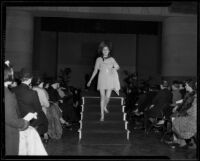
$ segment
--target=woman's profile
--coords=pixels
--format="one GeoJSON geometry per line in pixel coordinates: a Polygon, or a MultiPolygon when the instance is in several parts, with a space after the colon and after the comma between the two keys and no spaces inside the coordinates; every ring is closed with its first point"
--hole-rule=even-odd
{"type": "Polygon", "coordinates": [[[117,62],[115,60],[110,54],[112,50],[112,44],[109,42],[102,41],[99,45],[98,51],[101,56],[96,59],[96,61],[93,73],[88,83],[87,84],[88,88],[91,84],[91,83],[98,71],[99,69],[98,81],[97,86],[97,90],[99,90],[101,99],[100,98],[101,116],[100,121],[104,121],[104,112],[106,113],[110,112],[107,110],[107,106],[111,95],[112,90],[114,90],[119,96],[120,84],[118,75],[117,70],[119,70],[119,66],[117,62]]]}

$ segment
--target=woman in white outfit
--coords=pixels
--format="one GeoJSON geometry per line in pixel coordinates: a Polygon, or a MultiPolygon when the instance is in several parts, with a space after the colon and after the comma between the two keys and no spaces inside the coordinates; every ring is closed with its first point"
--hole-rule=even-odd
{"type": "Polygon", "coordinates": [[[91,84],[91,83],[98,71],[99,70],[98,80],[97,89],[98,90],[100,91],[100,95],[101,99],[100,102],[101,112],[101,116],[100,121],[104,121],[104,112],[106,113],[110,112],[107,110],[107,106],[111,95],[112,90],[114,90],[119,96],[120,84],[118,75],[117,70],[119,70],[119,66],[113,57],[111,57],[110,52],[111,54],[112,45],[110,42],[106,42],[104,41],[100,43],[98,50],[101,55],[101,56],[96,59],[96,61],[93,73],[88,83],[87,84],[88,88],[91,84]]]}

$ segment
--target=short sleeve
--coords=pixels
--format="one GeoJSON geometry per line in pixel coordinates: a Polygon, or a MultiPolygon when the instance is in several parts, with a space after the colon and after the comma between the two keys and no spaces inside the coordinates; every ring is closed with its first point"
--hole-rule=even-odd
{"type": "Polygon", "coordinates": [[[114,58],[113,59],[113,65],[115,68],[119,68],[119,66],[117,62],[116,62],[114,58]]]}
{"type": "Polygon", "coordinates": [[[95,70],[101,69],[100,68],[100,58],[97,58],[96,61],[95,66],[95,70]]]}

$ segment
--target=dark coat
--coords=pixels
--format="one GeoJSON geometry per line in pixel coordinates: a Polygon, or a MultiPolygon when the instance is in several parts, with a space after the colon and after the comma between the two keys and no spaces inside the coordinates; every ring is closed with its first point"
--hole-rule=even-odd
{"type": "Polygon", "coordinates": [[[151,105],[154,97],[156,96],[157,92],[155,91],[150,91],[144,95],[142,99],[141,97],[141,100],[138,101],[138,110],[143,112],[143,111],[151,105]]]}
{"type": "Polygon", "coordinates": [[[54,103],[57,102],[62,99],[59,94],[58,91],[51,86],[50,85],[48,89],[47,90],[47,91],[49,95],[49,101],[54,102],[54,103]]]}
{"type": "Polygon", "coordinates": [[[29,113],[30,112],[37,112],[38,115],[36,120],[34,119],[30,121],[30,125],[36,128],[39,134],[44,134],[48,129],[48,121],[43,111],[42,112],[42,107],[39,101],[39,98],[37,92],[31,89],[25,84],[21,83],[20,85],[12,89],[12,90],[16,95],[17,100],[19,105],[19,112],[21,117],[23,117],[29,113]]]}
{"type": "Polygon", "coordinates": [[[17,100],[19,105],[19,108],[20,116],[23,117],[30,112],[39,112],[43,109],[42,108],[40,104],[39,99],[37,92],[31,89],[27,85],[22,83],[18,86],[12,89],[12,90],[16,95],[17,100]]]}
{"type": "Polygon", "coordinates": [[[10,89],[4,88],[5,92],[5,149],[6,155],[18,155],[19,145],[19,130],[23,130],[27,128],[28,126],[28,122],[23,119],[18,117],[17,111],[18,107],[17,101],[15,95],[8,90],[10,89]]]}
{"type": "Polygon", "coordinates": [[[157,115],[161,114],[161,112],[163,113],[165,109],[169,107],[169,106],[172,102],[172,96],[173,96],[171,92],[171,91],[166,88],[164,89],[159,91],[155,97],[154,98],[152,102],[152,103],[154,106],[151,110],[150,108],[151,113],[155,113],[153,114],[157,115]]]}

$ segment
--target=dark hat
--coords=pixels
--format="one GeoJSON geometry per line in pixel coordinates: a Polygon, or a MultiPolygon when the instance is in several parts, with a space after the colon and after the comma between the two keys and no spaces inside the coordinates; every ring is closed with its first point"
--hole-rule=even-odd
{"type": "Polygon", "coordinates": [[[22,70],[20,72],[20,79],[23,80],[29,79],[33,77],[32,72],[31,70],[26,68],[22,68],[22,70]]]}

